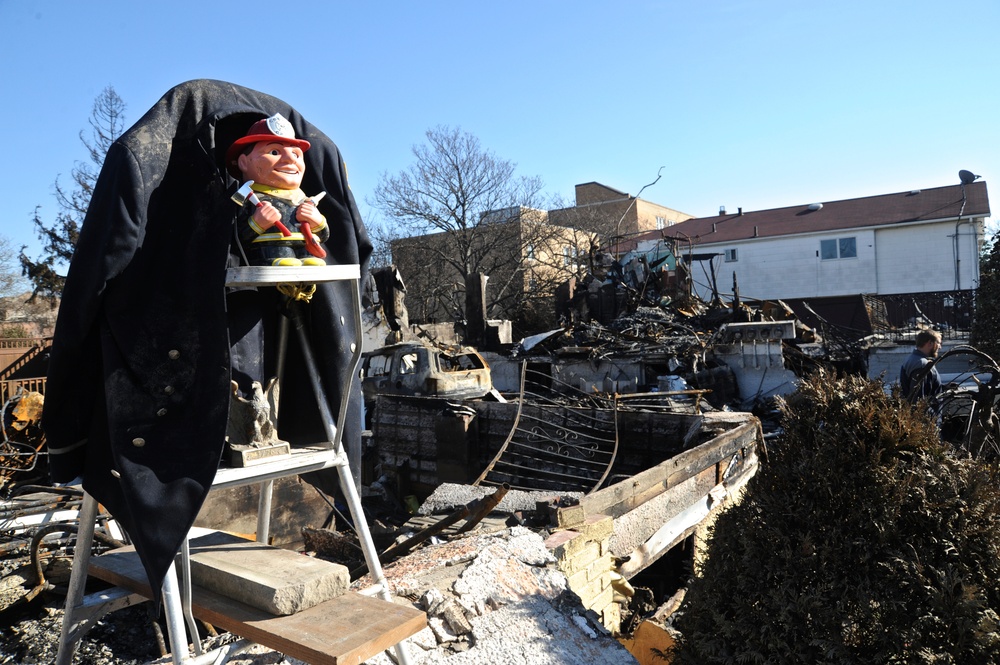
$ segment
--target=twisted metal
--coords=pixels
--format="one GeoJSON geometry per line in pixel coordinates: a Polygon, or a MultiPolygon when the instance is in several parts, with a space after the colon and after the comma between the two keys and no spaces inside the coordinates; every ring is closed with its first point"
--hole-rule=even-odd
{"type": "Polygon", "coordinates": [[[517,413],[511,430],[497,454],[473,484],[504,485],[523,490],[545,490],[588,493],[599,489],[607,478],[618,452],[618,410],[616,397],[596,398],[548,376],[528,369],[526,363],[522,363],[517,413]],[[559,393],[544,389],[554,383],[558,384],[559,393]]]}

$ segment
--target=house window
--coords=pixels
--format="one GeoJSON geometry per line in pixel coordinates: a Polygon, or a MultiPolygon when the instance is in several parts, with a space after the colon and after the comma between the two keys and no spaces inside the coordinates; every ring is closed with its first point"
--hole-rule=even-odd
{"type": "Polygon", "coordinates": [[[568,267],[574,264],[572,247],[567,245],[568,246],[563,246],[563,253],[564,267],[568,267]]]}
{"type": "Polygon", "coordinates": [[[535,248],[534,244],[528,244],[526,250],[526,258],[531,259],[536,259],[535,252],[535,248]]]}
{"type": "Polygon", "coordinates": [[[661,216],[656,216],[656,229],[659,230],[665,229],[668,224],[666,218],[661,216]]]}
{"type": "Polygon", "coordinates": [[[821,260],[825,260],[851,258],[857,258],[856,237],[848,237],[844,238],[820,240],[820,256],[821,260]]]}
{"type": "Polygon", "coordinates": [[[738,260],[737,251],[736,247],[731,249],[725,249],[725,262],[735,262],[738,260]]]}

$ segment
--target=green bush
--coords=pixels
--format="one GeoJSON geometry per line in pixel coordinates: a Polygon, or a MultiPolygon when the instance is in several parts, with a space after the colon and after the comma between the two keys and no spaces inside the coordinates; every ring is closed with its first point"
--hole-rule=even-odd
{"type": "Polygon", "coordinates": [[[990,249],[981,258],[979,283],[976,293],[976,306],[973,323],[970,333],[970,344],[1000,362],[1000,337],[997,333],[1000,328],[1000,244],[995,234],[991,240],[990,249]]]}
{"type": "Polygon", "coordinates": [[[712,530],[706,557],[700,566],[674,624],[682,635],[671,656],[675,665],[719,663],[1000,663],[1000,556],[1000,495],[997,468],[965,457],[940,442],[934,425],[925,414],[883,391],[882,383],[854,377],[832,378],[816,374],[782,404],[783,435],[769,448],[766,460],[748,484],[742,501],[721,514],[712,530]]]}
{"type": "Polygon", "coordinates": [[[30,337],[27,333],[27,328],[21,324],[11,324],[0,327],[0,338],[7,339],[30,337]]]}

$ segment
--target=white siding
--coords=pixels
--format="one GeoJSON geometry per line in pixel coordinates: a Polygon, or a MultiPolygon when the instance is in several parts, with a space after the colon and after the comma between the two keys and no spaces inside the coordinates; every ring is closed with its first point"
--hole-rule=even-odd
{"type": "MultiPolygon", "coordinates": [[[[732,295],[734,270],[741,297],[756,299],[799,298],[842,295],[875,292],[875,256],[872,231],[845,231],[829,234],[760,239],[698,247],[697,252],[717,251],[721,254],[727,249],[737,248],[738,261],[726,263],[721,256],[714,261],[720,294],[732,295]],[[856,240],[857,258],[820,260],[820,240],[836,239],[853,236],[856,240]]],[[[697,292],[703,299],[711,295],[709,280],[697,264],[693,266],[697,292]]],[[[706,263],[704,272],[709,271],[706,263]]]]}
{"type": "MultiPolygon", "coordinates": [[[[721,295],[732,296],[734,270],[741,297],[753,299],[804,298],[864,294],[885,294],[969,289],[978,286],[978,262],[976,229],[982,232],[980,226],[963,222],[955,244],[955,221],[885,228],[846,229],[828,233],[753,239],[727,243],[701,244],[694,249],[699,253],[718,252],[714,262],[717,284],[721,295]],[[855,237],[856,258],[820,259],[820,241],[855,237]],[[737,249],[738,261],[726,262],[722,256],[727,249],[737,249]],[[956,280],[956,252],[958,257],[956,280]]],[[[695,262],[692,267],[696,293],[705,300],[711,297],[710,273],[707,262],[695,262]]]]}
{"type": "Polygon", "coordinates": [[[955,221],[950,222],[895,228],[889,227],[878,230],[876,237],[878,270],[878,292],[883,294],[942,291],[977,288],[978,284],[978,244],[974,232],[980,226],[963,222],[958,228],[957,243],[955,221]]]}

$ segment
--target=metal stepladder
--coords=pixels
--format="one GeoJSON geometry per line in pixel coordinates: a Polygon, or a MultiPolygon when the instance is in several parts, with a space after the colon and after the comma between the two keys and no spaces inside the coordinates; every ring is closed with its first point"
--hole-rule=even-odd
{"type": "MultiPolygon", "coordinates": [[[[256,541],[266,543],[269,535],[273,481],[279,478],[333,467],[337,469],[340,486],[349,508],[373,583],[371,590],[384,601],[393,602],[363,510],[359,494],[342,441],[343,430],[336,425],[346,418],[350,389],[343,391],[336,420],[329,406],[307,332],[296,318],[293,322],[328,440],[318,447],[298,448],[293,446],[291,455],[241,468],[220,468],[211,487],[215,489],[260,483],[256,541]]],[[[79,528],[58,651],[56,665],[70,665],[80,639],[105,614],[146,600],[142,595],[119,587],[84,595],[98,506],[95,499],[85,492],[79,519],[79,528]]],[[[163,581],[162,596],[172,659],[174,665],[195,665],[220,664],[252,645],[252,641],[243,638],[205,653],[201,646],[191,605],[190,551],[186,540],[163,581]],[[192,636],[190,656],[185,626],[192,636]]],[[[350,377],[355,381],[361,353],[360,267],[356,265],[295,267],[250,267],[230,268],[227,273],[227,286],[277,286],[281,284],[310,284],[345,280],[351,282],[352,310],[356,335],[351,347],[350,377]]],[[[398,662],[408,665],[409,657],[405,639],[394,646],[398,662]]],[[[288,334],[289,320],[282,319],[279,356],[283,354],[288,334]]]]}

